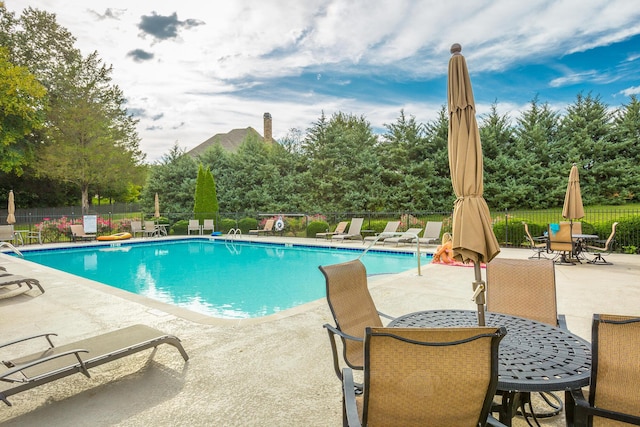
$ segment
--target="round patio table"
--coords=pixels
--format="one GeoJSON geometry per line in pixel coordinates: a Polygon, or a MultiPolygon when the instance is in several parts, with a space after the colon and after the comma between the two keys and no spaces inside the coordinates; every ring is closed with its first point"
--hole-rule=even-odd
{"type": "MultiPolygon", "coordinates": [[[[521,392],[537,392],[568,391],[580,388],[589,384],[591,368],[591,347],[590,343],[565,329],[523,318],[498,313],[486,312],[485,321],[487,326],[504,326],[507,330],[507,334],[499,344],[499,372],[497,389],[502,392],[502,404],[500,410],[500,421],[511,426],[511,420],[520,404],[521,392]]],[[[466,327],[478,325],[477,312],[472,310],[431,310],[412,313],[397,318],[390,323],[389,327],[466,327]]]]}

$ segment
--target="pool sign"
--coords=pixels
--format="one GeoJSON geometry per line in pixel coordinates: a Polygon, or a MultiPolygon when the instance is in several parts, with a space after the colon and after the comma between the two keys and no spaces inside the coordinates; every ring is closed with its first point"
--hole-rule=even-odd
{"type": "Polygon", "coordinates": [[[87,233],[96,233],[97,231],[97,215],[84,215],[83,218],[83,224],[84,232],[87,233]]]}

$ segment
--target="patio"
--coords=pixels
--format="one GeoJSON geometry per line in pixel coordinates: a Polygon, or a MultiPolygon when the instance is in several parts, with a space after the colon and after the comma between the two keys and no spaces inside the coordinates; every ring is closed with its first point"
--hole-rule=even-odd
{"type": "MultiPolygon", "coordinates": [[[[138,323],[146,324],[176,335],[181,339],[190,359],[186,364],[173,349],[160,347],[152,359],[147,351],[95,369],[91,379],[76,375],[12,397],[13,407],[0,407],[0,422],[7,426],[30,425],[124,426],[151,425],[246,425],[257,426],[292,425],[341,426],[341,390],[332,368],[329,342],[322,324],[333,320],[324,298],[266,318],[246,320],[225,320],[209,318],[5,255],[0,255],[0,264],[11,272],[39,279],[47,293],[32,298],[24,295],[0,301],[2,341],[42,332],[58,332],[57,343],[64,343],[138,323]]],[[[590,340],[592,313],[636,314],[640,299],[640,256],[613,253],[608,258],[615,265],[590,265],[556,266],[556,274],[559,312],[565,314],[570,331],[590,340]]],[[[379,309],[392,315],[439,308],[476,309],[471,297],[473,268],[428,264],[422,266],[422,277],[415,270],[396,275],[370,277],[371,293],[379,309]]],[[[531,250],[503,248],[499,257],[526,258],[531,255],[531,250]]],[[[308,239],[262,237],[258,240],[310,243],[308,239]]],[[[540,420],[543,426],[564,426],[564,417],[540,420]]],[[[515,418],[514,426],[527,425],[522,418],[515,418]]]]}

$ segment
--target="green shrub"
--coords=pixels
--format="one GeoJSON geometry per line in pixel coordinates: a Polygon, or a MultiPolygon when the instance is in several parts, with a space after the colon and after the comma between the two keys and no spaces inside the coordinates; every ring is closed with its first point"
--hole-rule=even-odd
{"type": "MultiPolygon", "coordinates": [[[[526,235],[524,231],[524,226],[522,223],[523,220],[519,218],[508,218],[508,224],[503,220],[499,220],[494,223],[493,228],[494,233],[500,245],[502,245],[506,243],[514,246],[520,246],[527,242],[526,235]]],[[[535,224],[529,224],[529,230],[533,237],[541,235],[538,230],[538,226],[535,224]]]]}
{"type": "Polygon", "coordinates": [[[178,235],[186,235],[187,233],[188,224],[188,220],[179,220],[173,224],[170,229],[171,234],[178,235]]]}
{"type": "Polygon", "coordinates": [[[236,221],[235,219],[227,218],[222,218],[217,225],[217,229],[223,233],[228,233],[230,229],[235,229],[236,227],[236,221]]]}
{"type": "Polygon", "coordinates": [[[254,218],[244,218],[238,221],[238,227],[242,232],[244,234],[248,234],[249,229],[250,230],[257,229],[258,223],[258,221],[254,218]]]}
{"type": "Polygon", "coordinates": [[[329,224],[327,222],[323,221],[313,221],[308,224],[308,225],[306,229],[306,236],[309,237],[315,237],[316,234],[325,232],[330,229],[329,228],[329,224]]]}

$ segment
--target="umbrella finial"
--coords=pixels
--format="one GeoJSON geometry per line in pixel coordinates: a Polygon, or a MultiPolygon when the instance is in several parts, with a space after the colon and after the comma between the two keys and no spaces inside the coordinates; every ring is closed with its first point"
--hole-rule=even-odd
{"type": "Polygon", "coordinates": [[[450,51],[450,53],[453,55],[460,55],[461,53],[462,48],[460,44],[459,43],[455,43],[451,46],[450,51]]]}

